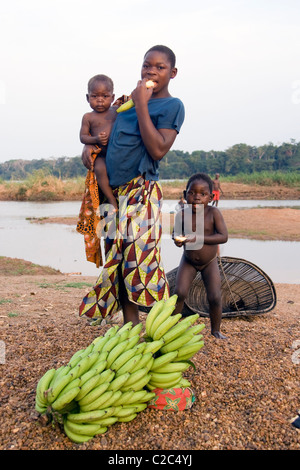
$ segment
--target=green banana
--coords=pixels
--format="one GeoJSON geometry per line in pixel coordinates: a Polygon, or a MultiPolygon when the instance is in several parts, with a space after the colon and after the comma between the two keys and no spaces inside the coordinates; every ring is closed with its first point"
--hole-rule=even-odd
{"type": "Polygon", "coordinates": [[[156,334],[158,328],[171,316],[174,310],[174,306],[172,305],[171,305],[167,307],[165,305],[163,310],[157,317],[153,322],[151,328],[149,335],[155,340],[160,338],[155,338],[155,332],[156,334]]]}
{"type": "Polygon", "coordinates": [[[195,334],[186,344],[193,344],[193,343],[201,341],[203,339],[203,335],[199,334],[195,334]]]}
{"type": "MultiPolygon", "coordinates": [[[[128,110],[135,106],[134,103],[134,102],[130,97],[130,99],[121,105],[117,108],[117,113],[123,112],[128,110]]],[[[146,87],[149,88],[153,87],[154,85],[153,81],[152,80],[148,80],[146,83],[146,87]]]]}
{"type": "Polygon", "coordinates": [[[122,417],[118,418],[118,421],[121,422],[126,422],[126,423],[131,421],[136,418],[138,413],[134,413],[126,417],[122,417]]]}
{"type": "Polygon", "coordinates": [[[93,343],[91,343],[80,353],[81,357],[84,357],[88,355],[92,352],[94,347],[93,343]]]}
{"type": "Polygon", "coordinates": [[[162,382],[154,382],[151,381],[150,380],[149,385],[153,387],[152,390],[155,389],[163,389],[163,390],[177,387],[178,381],[179,380],[173,380],[173,381],[161,383],[162,382]]]}
{"type": "Polygon", "coordinates": [[[173,315],[171,316],[164,321],[154,333],[153,336],[153,340],[158,340],[162,338],[171,328],[177,324],[182,317],[182,313],[177,313],[179,314],[173,315]]]}
{"type": "Polygon", "coordinates": [[[149,401],[156,396],[156,394],[152,392],[150,392],[146,390],[145,389],[146,393],[143,397],[139,399],[139,402],[147,402],[149,401]]]}
{"type": "Polygon", "coordinates": [[[183,319],[176,325],[174,326],[168,331],[163,335],[161,339],[164,340],[165,345],[166,344],[170,342],[180,336],[184,332],[199,318],[199,314],[194,314],[183,319]]]}
{"type": "Polygon", "coordinates": [[[94,424],[98,424],[102,426],[107,426],[107,427],[112,425],[118,421],[118,417],[111,416],[111,417],[104,418],[96,421],[93,421],[94,424]]]}
{"type": "Polygon", "coordinates": [[[96,399],[90,403],[79,407],[82,412],[97,410],[101,409],[102,405],[103,405],[110,399],[114,392],[113,390],[106,390],[105,392],[96,399]]]}
{"type": "Polygon", "coordinates": [[[134,383],[130,385],[130,389],[131,389],[134,391],[138,391],[142,389],[142,388],[146,386],[146,385],[149,381],[151,377],[150,373],[145,375],[141,378],[141,379],[134,383]]]}
{"type": "Polygon", "coordinates": [[[122,406],[114,406],[116,405],[105,408],[101,408],[105,411],[105,417],[115,416],[114,415],[114,413],[117,413],[118,411],[121,407],[122,406]]]}
{"type": "Polygon", "coordinates": [[[83,387],[85,383],[97,374],[97,369],[92,368],[86,372],[81,376],[80,375],[81,383],[81,387],[83,387]]]}
{"type": "Polygon", "coordinates": [[[148,369],[147,368],[144,368],[140,369],[135,372],[133,372],[125,382],[121,389],[122,391],[126,391],[130,389],[131,384],[135,383],[136,382],[146,375],[148,373],[148,369]]]}
{"type": "Polygon", "coordinates": [[[98,432],[101,427],[102,426],[94,423],[73,423],[72,421],[68,421],[68,418],[67,420],[67,426],[70,431],[76,434],[83,435],[90,435],[92,438],[98,432]]]}
{"type": "Polygon", "coordinates": [[[75,366],[78,361],[79,356],[84,353],[85,349],[81,349],[81,350],[76,351],[72,356],[69,361],[67,365],[71,368],[75,366]]]}
{"type": "Polygon", "coordinates": [[[37,384],[36,390],[36,394],[39,399],[40,402],[43,403],[47,404],[47,401],[44,394],[48,389],[56,370],[57,369],[53,368],[47,371],[40,379],[37,384]]]}
{"type": "Polygon", "coordinates": [[[84,357],[70,370],[69,374],[72,374],[74,378],[81,376],[90,369],[95,362],[96,362],[99,357],[99,353],[97,352],[92,352],[91,354],[84,357]]]}
{"type": "Polygon", "coordinates": [[[108,388],[110,384],[110,382],[105,382],[99,385],[98,385],[77,402],[79,403],[81,409],[83,409],[83,406],[88,405],[92,403],[100,397],[108,388]]]}
{"type": "Polygon", "coordinates": [[[56,370],[49,385],[49,388],[53,386],[55,381],[60,374],[64,371],[67,370],[66,374],[69,370],[68,367],[64,365],[61,366],[57,369],[56,370]]]}
{"type": "Polygon", "coordinates": [[[176,351],[190,341],[190,340],[195,336],[191,333],[184,332],[184,333],[172,341],[171,341],[163,346],[160,351],[163,354],[171,352],[176,351]]]}
{"type": "Polygon", "coordinates": [[[115,406],[115,402],[122,396],[122,392],[119,390],[118,390],[114,392],[108,400],[106,400],[104,404],[98,406],[98,409],[105,408],[112,406],[115,406]]]}
{"type": "Polygon", "coordinates": [[[133,407],[137,413],[141,412],[145,409],[146,409],[148,405],[146,404],[148,403],[134,403],[130,405],[124,405],[124,408],[129,408],[133,407]]]}
{"type": "Polygon", "coordinates": [[[124,103],[117,108],[117,113],[123,112],[128,110],[134,107],[134,103],[132,99],[130,99],[124,103]]]}
{"type": "Polygon", "coordinates": [[[178,298],[179,297],[175,294],[173,294],[173,295],[169,297],[169,298],[165,300],[165,307],[168,308],[169,306],[173,306],[175,310],[175,308],[178,298]]]}
{"type": "Polygon", "coordinates": [[[83,443],[88,441],[93,438],[89,435],[85,435],[77,434],[71,431],[68,425],[66,420],[64,423],[64,431],[67,437],[72,441],[79,444],[79,443],[83,443]]]}
{"type": "Polygon", "coordinates": [[[191,384],[187,379],[183,378],[182,378],[179,383],[179,388],[182,387],[190,387],[191,385],[191,384]]]}
{"type": "Polygon", "coordinates": [[[53,402],[51,406],[55,411],[59,411],[64,409],[67,405],[73,401],[80,390],[80,386],[75,386],[75,387],[71,389],[64,393],[61,393],[54,402],[53,402]]]}
{"type": "Polygon", "coordinates": [[[55,378],[55,380],[54,380],[52,385],[50,386],[53,386],[54,385],[56,381],[60,380],[63,376],[67,375],[70,371],[70,367],[67,365],[65,365],[59,372],[55,378]]]}
{"type": "Polygon", "coordinates": [[[129,332],[132,328],[133,324],[132,321],[130,321],[126,323],[118,330],[118,334],[122,334],[124,331],[128,331],[129,332]]]}
{"type": "MultiPolygon", "coordinates": [[[[103,418],[111,415],[104,409],[100,410],[95,410],[87,412],[71,413],[70,412],[67,416],[68,421],[71,421],[75,423],[90,422],[92,422],[103,418]]],[[[111,408],[113,413],[115,408],[111,408]]]]}
{"type": "Polygon", "coordinates": [[[65,376],[64,376],[54,384],[54,386],[46,391],[45,394],[47,398],[48,403],[51,404],[54,402],[60,393],[75,377],[73,377],[70,373],[65,376]]]}
{"type": "Polygon", "coordinates": [[[131,329],[129,333],[128,338],[131,338],[137,334],[140,335],[141,332],[143,328],[143,324],[141,323],[136,324],[132,329],[131,329]]]}
{"type": "Polygon", "coordinates": [[[107,360],[97,360],[92,366],[89,370],[90,371],[92,370],[99,374],[107,368],[107,360]]]}
{"type": "Polygon", "coordinates": [[[99,381],[98,385],[99,385],[105,382],[110,382],[114,379],[115,375],[115,372],[110,369],[106,369],[101,373],[99,377],[99,381]]]}
{"type": "MultiPolygon", "coordinates": [[[[141,357],[139,360],[131,370],[130,372],[132,373],[139,369],[147,366],[148,368],[149,366],[149,370],[151,369],[154,361],[153,354],[150,352],[149,352],[141,355],[141,357]]],[[[135,355],[134,357],[136,357],[135,355]]]]}
{"type": "Polygon", "coordinates": [[[176,372],[162,373],[154,372],[152,373],[151,374],[151,378],[150,383],[153,383],[163,385],[166,383],[174,382],[175,380],[175,383],[179,381],[181,377],[181,372],[176,372]]]}
{"type": "Polygon", "coordinates": [[[173,352],[166,353],[154,359],[151,369],[151,371],[157,371],[155,370],[169,363],[174,359],[177,357],[178,353],[177,351],[171,351],[173,352]]]}
{"type": "Polygon", "coordinates": [[[36,411],[37,411],[41,414],[45,413],[47,410],[47,404],[44,400],[42,403],[36,393],[35,400],[35,407],[36,411]]]}
{"type": "Polygon", "coordinates": [[[114,402],[114,406],[119,406],[129,402],[131,398],[134,394],[135,393],[133,390],[129,390],[126,392],[121,392],[121,395],[119,399],[114,402]]]}
{"type": "Polygon", "coordinates": [[[123,331],[120,335],[118,331],[117,335],[119,338],[119,343],[124,341],[129,338],[130,330],[127,330],[123,331]]]}
{"type": "Polygon", "coordinates": [[[142,354],[139,354],[135,355],[130,359],[121,367],[120,367],[116,373],[116,377],[117,377],[127,372],[132,372],[132,370],[140,360],[142,358],[142,354]]]}
{"type": "Polygon", "coordinates": [[[120,410],[116,413],[113,415],[116,416],[119,418],[122,418],[131,415],[131,414],[136,412],[136,408],[132,406],[133,407],[126,407],[122,406],[120,410]]]}
{"type": "Polygon", "coordinates": [[[99,382],[101,378],[99,374],[93,376],[82,385],[80,390],[76,398],[76,399],[78,402],[85,397],[88,393],[99,385],[99,382]]]}
{"type": "Polygon", "coordinates": [[[117,377],[113,380],[110,383],[108,389],[109,390],[115,391],[120,389],[130,377],[130,373],[128,372],[117,377]]]}
{"type": "Polygon", "coordinates": [[[36,402],[35,403],[35,409],[38,413],[43,414],[47,411],[47,407],[44,406],[36,402]]]}
{"type": "Polygon", "coordinates": [[[165,300],[164,299],[160,299],[162,300],[156,302],[149,312],[146,318],[145,327],[147,335],[150,336],[150,333],[152,324],[157,316],[162,312],[165,304],[165,300]]]}
{"type": "Polygon", "coordinates": [[[119,332],[120,327],[117,325],[115,325],[110,328],[109,329],[105,334],[104,336],[107,337],[111,338],[113,336],[117,333],[118,330],[119,332]]]}
{"type": "Polygon", "coordinates": [[[194,325],[190,327],[189,326],[188,332],[191,332],[196,335],[197,334],[201,332],[205,327],[205,324],[197,324],[195,325],[194,325]]]}
{"type": "Polygon", "coordinates": [[[155,370],[155,372],[160,373],[179,372],[183,372],[187,370],[190,366],[190,364],[186,362],[169,362],[169,363],[155,370]]]}
{"type": "Polygon", "coordinates": [[[93,351],[98,351],[99,353],[103,351],[102,350],[105,344],[109,341],[110,337],[108,336],[100,336],[96,338],[93,343],[94,343],[94,346],[93,351]]]}
{"type": "Polygon", "coordinates": [[[130,397],[129,395],[124,405],[126,406],[131,404],[132,403],[137,403],[142,402],[142,401],[146,396],[148,393],[147,391],[143,389],[135,392],[131,390],[130,391],[124,392],[124,394],[131,393],[130,397]]]}
{"type": "Polygon", "coordinates": [[[138,334],[136,334],[130,338],[128,338],[128,343],[125,349],[125,351],[127,351],[135,347],[140,340],[140,335],[138,334]]]}
{"type": "Polygon", "coordinates": [[[137,352],[135,353],[143,353],[146,346],[146,342],[141,342],[136,345],[135,345],[133,349],[137,352]]]}
{"type": "Polygon", "coordinates": [[[204,345],[204,341],[198,341],[200,342],[185,345],[181,348],[178,351],[178,355],[174,362],[181,361],[189,359],[201,349],[204,345]]]}
{"type": "Polygon", "coordinates": [[[75,387],[81,387],[81,379],[82,378],[78,377],[67,384],[60,393],[57,398],[59,398],[62,394],[67,392],[75,387]]]}
{"type": "MultiPolygon", "coordinates": [[[[152,354],[152,358],[149,359],[149,362],[144,365],[141,362],[141,367],[145,367],[147,370],[148,373],[151,369],[154,361],[154,358],[152,354]]],[[[132,372],[134,372],[133,370],[132,372]]]]}
{"type": "Polygon", "coordinates": [[[126,338],[125,340],[121,342],[114,346],[114,348],[108,353],[107,360],[107,367],[109,368],[112,364],[120,355],[124,350],[125,346],[127,346],[128,342],[128,341],[126,338]]]}
{"type": "Polygon", "coordinates": [[[164,344],[164,340],[162,339],[159,340],[150,342],[147,343],[145,348],[144,350],[144,354],[148,353],[149,352],[153,353],[153,354],[159,350],[164,344]]]}
{"type": "Polygon", "coordinates": [[[102,352],[105,351],[109,353],[118,343],[119,342],[119,338],[117,334],[115,335],[109,339],[109,341],[103,346],[102,351],[102,352]]]}
{"type": "Polygon", "coordinates": [[[136,351],[132,348],[123,352],[112,364],[111,367],[112,370],[116,370],[117,371],[121,367],[129,360],[135,355],[136,351]]]}
{"type": "Polygon", "coordinates": [[[69,361],[67,365],[68,367],[69,365],[70,369],[74,368],[79,361],[90,354],[92,351],[94,346],[92,343],[87,346],[87,347],[76,352],[73,355],[69,361]]]}

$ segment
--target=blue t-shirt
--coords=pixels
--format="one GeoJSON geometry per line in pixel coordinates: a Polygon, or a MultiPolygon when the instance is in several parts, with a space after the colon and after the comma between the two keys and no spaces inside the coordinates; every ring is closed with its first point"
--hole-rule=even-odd
{"type": "MultiPolygon", "coordinates": [[[[137,176],[144,175],[147,180],[159,180],[159,161],[153,160],[143,144],[139,128],[137,115],[134,107],[129,110],[122,112],[118,114],[111,133],[106,158],[106,163],[109,180],[111,186],[119,186],[128,182],[137,176]]],[[[180,99],[171,97],[150,99],[148,103],[148,108],[151,119],[156,129],[173,129],[179,132],[184,120],[185,114],[184,106],[180,99]]]]}

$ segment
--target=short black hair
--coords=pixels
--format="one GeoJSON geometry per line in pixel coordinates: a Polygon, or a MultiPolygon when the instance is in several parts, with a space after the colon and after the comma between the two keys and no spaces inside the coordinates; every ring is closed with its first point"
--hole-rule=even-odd
{"type": "Polygon", "coordinates": [[[186,190],[188,190],[188,188],[191,184],[193,182],[198,180],[202,180],[208,183],[209,189],[211,194],[213,190],[213,182],[209,175],[205,173],[200,172],[191,176],[188,181],[186,186],[186,190]]]}
{"type": "Polygon", "coordinates": [[[145,53],[144,58],[150,52],[154,51],[158,51],[166,54],[170,62],[171,66],[171,68],[174,68],[176,63],[176,57],[174,53],[169,47],[162,45],[157,45],[152,47],[145,53]]]}
{"type": "Polygon", "coordinates": [[[88,92],[90,92],[94,83],[99,81],[107,83],[108,87],[111,88],[112,93],[114,90],[114,84],[111,78],[103,74],[97,74],[88,81],[88,92]]]}

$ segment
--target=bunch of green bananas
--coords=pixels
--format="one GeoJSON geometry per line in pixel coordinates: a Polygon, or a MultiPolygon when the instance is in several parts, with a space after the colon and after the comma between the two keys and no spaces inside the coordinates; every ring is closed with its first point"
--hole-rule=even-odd
{"type": "Polygon", "coordinates": [[[147,407],[147,402],[153,398],[155,394],[144,388],[150,379],[149,372],[154,360],[152,349],[146,342],[141,342],[140,334],[143,327],[142,322],[133,327],[130,321],[121,328],[117,326],[112,327],[102,336],[98,337],[84,349],[77,351],[67,364],[56,369],[50,369],[42,376],[37,385],[35,406],[37,411],[42,414],[46,413],[63,424],[66,435],[73,441],[78,443],[87,441],[96,435],[107,431],[108,427],[116,422],[129,422],[147,407]]]}
{"type": "Polygon", "coordinates": [[[174,295],[168,299],[157,302],[148,314],[145,325],[145,335],[141,335],[143,327],[142,322],[134,326],[131,321],[122,326],[113,326],[105,334],[94,339],[87,347],[76,352],[66,365],[48,370],[39,381],[36,388],[35,408],[38,412],[58,421],[63,425],[66,435],[73,441],[77,443],[85,442],[97,435],[106,432],[109,426],[117,422],[129,422],[148,406],[148,402],[155,396],[154,388],[189,387],[191,383],[182,377],[183,372],[192,364],[190,358],[203,347],[201,331],[205,325],[193,325],[200,315],[197,314],[181,320],[182,314],[172,315],[178,297],[174,295]]]}
{"type": "Polygon", "coordinates": [[[203,337],[201,333],[205,326],[204,324],[194,324],[199,317],[198,313],[182,319],[182,314],[172,315],[174,311],[178,295],[174,295],[165,301],[160,301],[156,303],[147,316],[145,327],[146,331],[146,338],[150,343],[157,345],[156,356],[150,369],[150,373],[151,377],[146,386],[149,390],[153,390],[157,388],[163,389],[181,387],[187,387],[191,385],[189,381],[183,377],[183,374],[192,364],[190,360],[204,345],[203,337]]]}

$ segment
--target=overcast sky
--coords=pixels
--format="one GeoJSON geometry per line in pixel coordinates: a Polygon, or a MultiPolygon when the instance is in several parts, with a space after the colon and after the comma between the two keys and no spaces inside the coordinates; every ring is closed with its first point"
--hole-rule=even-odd
{"type": "Polygon", "coordinates": [[[114,80],[116,96],[130,93],[139,79],[144,53],[153,45],[164,44],[173,49],[177,58],[178,75],[170,84],[170,93],[182,99],[186,110],[186,118],[180,134],[175,141],[174,149],[191,152],[195,150],[225,150],[238,142],[258,146],[272,142],[276,145],[293,139],[300,141],[300,0],[109,0],[11,0],[1,3],[0,12],[0,114],[0,162],[19,158],[28,159],[73,157],[81,153],[82,146],[79,140],[79,129],[82,115],[90,109],[85,97],[88,79],[99,72],[109,75],[114,80]]]}

